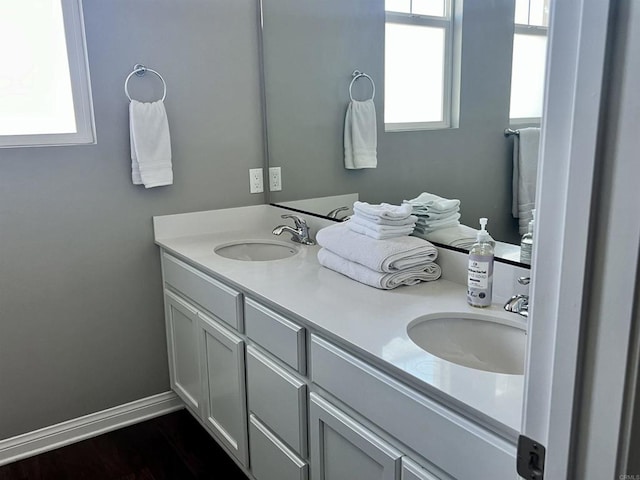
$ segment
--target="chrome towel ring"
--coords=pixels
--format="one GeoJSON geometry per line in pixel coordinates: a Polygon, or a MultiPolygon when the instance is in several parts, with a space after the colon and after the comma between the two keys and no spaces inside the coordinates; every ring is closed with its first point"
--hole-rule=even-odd
{"type": "Polygon", "coordinates": [[[358,79],[363,78],[367,78],[370,82],[372,86],[372,95],[370,99],[372,101],[375,97],[375,84],[372,78],[367,74],[358,70],[354,70],[352,74],[352,80],[349,87],[349,93],[351,101],[355,101],[352,94],[352,89],[353,85],[358,79]]]}
{"type": "Polygon", "coordinates": [[[136,64],[133,70],[127,77],[124,85],[125,93],[128,99],[132,101],[131,97],[128,90],[128,83],[131,78],[134,74],[140,77],[144,76],[147,71],[154,74],[162,81],[163,87],[163,95],[161,101],[165,101],[167,89],[166,83],[163,77],[156,71],[145,66],[141,64],[136,64]]]}

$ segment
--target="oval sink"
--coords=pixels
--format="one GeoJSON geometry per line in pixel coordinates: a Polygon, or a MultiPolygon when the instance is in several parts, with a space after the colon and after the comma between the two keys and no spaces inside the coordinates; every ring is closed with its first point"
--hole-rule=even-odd
{"type": "Polygon", "coordinates": [[[523,375],[524,369],[526,342],[526,331],[521,328],[497,322],[493,317],[469,314],[449,314],[445,315],[431,315],[417,318],[406,329],[411,340],[422,349],[442,359],[467,367],[497,373],[523,375]]]}
{"type": "Polygon", "coordinates": [[[214,248],[214,253],[227,258],[245,261],[267,261],[283,259],[290,257],[298,253],[298,249],[296,246],[283,242],[263,240],[248,240],[225,244],[214,248]]]}

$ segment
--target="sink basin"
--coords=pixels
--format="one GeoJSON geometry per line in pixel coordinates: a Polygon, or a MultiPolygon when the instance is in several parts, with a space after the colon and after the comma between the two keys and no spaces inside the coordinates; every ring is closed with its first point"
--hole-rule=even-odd
{"type": "Polygon", "coordinates": [[[526,345],[526,333],[524,329],[503,323],[490,316],[467,314],[433,315],[419,317],[410,323],[407,332],[411,340],[422,349],[442,359],[467,367],[497,373],[523,375],[526,345]]]}
{"type": "Polygon", "coordinates": [[[292,256],[298,253],[298,247],[284,242],[264,240],[248,240],[224,244],[214,248],[214,253],[227,258],[245,261],[268,261],[284,259],[292,256]]]}

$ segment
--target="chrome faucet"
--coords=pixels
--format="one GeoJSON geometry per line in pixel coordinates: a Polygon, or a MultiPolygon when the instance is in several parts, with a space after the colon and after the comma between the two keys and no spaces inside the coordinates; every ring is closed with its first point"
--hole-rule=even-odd
{"type": "Polygon", "coordinates": [[[315,245],[315,241],[310,238],[310,230],[305,220],[297,215],[282,214],[281,218],[285,219],[290,218],[294,220],[295,228],[288,225],[280,225],[274,228],[272,233],[275,235],[280,235],[285,231],[290,233],[292,241],[306,245],[315,245]]]}
{"type": "MultiPolygon", "coordinates": [[[[511,312],[516,313],[525,317],[528,317],[529,297],[530,296],[522,294],[513,295],[504,305],[504,310],[511,312]]],[[[518,283],[522,285],[528,285],[530,282],[530,277],[518,277],[518,283]]]]}
{"type": "Polygon", "coordinates": [[[339,218],[338,215],[339,212],[349,210],[349,208],[345,206],[341,206],[341,207],[336,208],[328,212],[326,216],[330,218],[344,221],[347,218],[339,218]]]}

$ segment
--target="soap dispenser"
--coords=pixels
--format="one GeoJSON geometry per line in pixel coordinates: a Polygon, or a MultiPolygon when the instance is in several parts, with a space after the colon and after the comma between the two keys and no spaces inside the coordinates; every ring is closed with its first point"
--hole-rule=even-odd
{"type": "Polygon", "coordinates": [[[535,223],[535,209],[532,209],[532,219],[528,225],[528,231],[522,236],[521,241],[520,260],[522,263],[531,264],[532,260],[533,236],[533,232],[535,223]]]}
{"type": "Polygon", "coordinates": [[[481,229],[477,234],[477,238],[469,253],[468,263],[467,300],[470,305],[476,307],[487,307],[491,305],[492,301],[493,272],[494,266],[494,243],[486,228],[488,218],[480,218],[481,229]]]}

